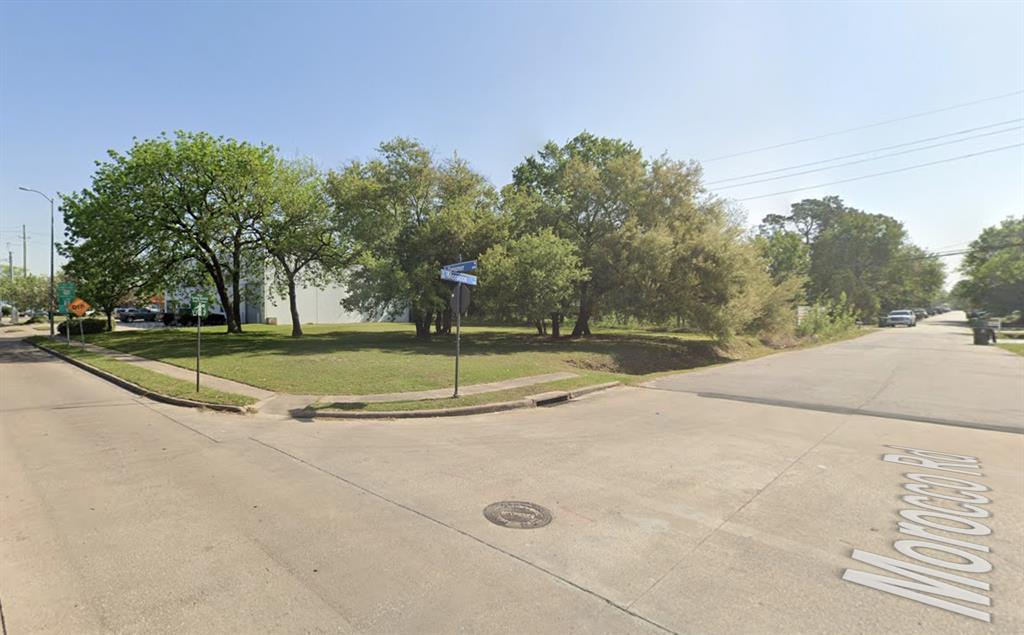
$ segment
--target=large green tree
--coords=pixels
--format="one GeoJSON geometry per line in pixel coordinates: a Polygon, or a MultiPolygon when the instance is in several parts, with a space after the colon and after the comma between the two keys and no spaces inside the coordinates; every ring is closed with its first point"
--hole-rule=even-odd
{"type": "MultiPolygon", "coordinates": [[[[203,271],[215,288],[225,312],[228,332],[241,332],[240,308],[245,279],[257,272],[262,260],[256,228],[271,208],[269,192],[276,163],[273,147],[255,145],[209,134],[178,131],[173,138],[165,136],[138,141],[124,154],[110,150],[108,161],[100,163],[94,179],[94,187],[113,193],[122,205],[124,222],[133,224],[131,232],[145,240],[150,252],[167,254],[179,263],[181,272],[193,273],[197,268],[203,271]]],[[[171,280],[176,272],[166,271],[171,280]]]]}
{"type": "Polygon", "coordinates": [[[961,265],[961,270],[965,277],[957,287],[958,292],[968,300],[974,308],[981,308],[997,314],[1008,314],[1014,311],[1024,311],[1024,217],[1011,217],[1003,220],[1000,224],[985,228],[976,240],[971,243],[961,265]]]}
{"type": "Polygon", "coordinates": [[[106,191],[104,180],[94,183],[94,188],[63,196],[61,207],[63,214],[67,240],[58,247],[68,261],[64,268],[66,276],[77,283],[77,294],[106,316],[108,331],[113,329],[113,314],[116,307],[134,303],[141,296],[148,296],[159,292],[166,272],[176,264],[175,253],[152,248],[145,235],[144,227],[134,221],[129,204],[122,203],[117,196],[121,190],[106,191]]]}
{"type": "Polygon", "coordinates": [[[551,317],[552,337],[559,337],[560,315],[571,306],[578,285],[587,278],[588,272],[583,268],[573,243],[556,236],[549,228],[534,234],[527,234],[502,244],[494,245],[480,257],[481,273],[480,296],[488,314],[505,319],[524,319],[535,325],[540,335],[545,333],[545,318],[551,317]]]}
{"type": "Polygon", "coordinates": [[[272,271],[274,292],[288,297],[293,337],[302,336],[301,322],[297,303],[297,287],[302,286],[321,286],[333,279],[347,265],[351,247],[348,237],[337,229],[326,192],[324,176],[310,160],[280,161],[274,171],[269,192],[270,206],[265,217],[253,225],[261,247],[265,250],[272,271]]]}
{"type": "Polygon", "coordinates": [[[829,196],[822,199],[806,199],[792,205],[789,215],[770,214],[764,218],[756,241],[769,263],[769,269],[776,281],[807,274],[806,293],[809,299],[838,303],[841,299],[853,306],[860,317],[870,319],[880,311],[909,306],[923,306],[931,303],[940,291],[945,278],[942,264],[911,243],[902,224],[893,218],[883,214],[871,214],[845,205],[839,197],[829,196]]]}
{"type": "Polygon", "coordinates": [[[514,232],[529,233],[545,228],[576,246],[583,266],[591,275],[577,284],[577,314],[572,333],[574,337],[590,334],[589,322],[605,296],[619,284],[616,265],[621,253],[624,224],[639,208],[647,166],[639,149],[622,140],[603,138],[584,132],[562,146],[550,141],[535,156],[529,157],[514,169],[512,183],[503,192],[506,214],[510,215],[514,232]]]}
{"type": "Polygon", "coordinates": [[[355,243],[355,255],[346,275],[349,293],[344,302],[345,307],[373,315],[396,315],[408,310],[419,338],[429,338],[431,323],[448,312],[450,286],[439,279],[441,265],[478,256],[497,240],[502,228],[496,217],[497,195],[493,187],[464,161],[456,157],[441,161],[416,140],[397,138],[379,145],[379,156],[369,161],[354,161],[327,175],[327,191],[332,203],[336,226],[355,243]]]}

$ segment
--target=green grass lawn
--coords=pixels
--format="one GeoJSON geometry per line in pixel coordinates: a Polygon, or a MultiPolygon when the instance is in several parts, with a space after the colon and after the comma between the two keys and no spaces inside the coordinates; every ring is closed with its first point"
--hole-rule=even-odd
{"type": "MultiPolygon", "coordinates": [[[[306,325],[303,338],[291,338],[289,326],[245,325],[243,334],[227,335],[222,327],[203,328],[203,372],[275,391],[297,394],[367,394],[444,388],[453,384],[454,336],[436,336],[429,341],[418,340],[411,323],[306,325]]],[[[574,372],[589,379],[589,383],[640,378],[655,373],[684,370],[728,361],[767,350],[752,340],[742,339],[726,354],[708,337],[685,334],[660,334],[620,330],[576,340],[539,337],[529,328],[463,327],[461,382],[466,385],[561,371],[574,372]]],[[[124,331],[87,336],[88,340],[99,345],[189,368],[195,363],[195,329],[158,329],[143,331],[124,331]]]]}
{"type": "MultiPolygon", "coordinates": [[[[317,395],[352,395],[429,390],[453,385],[454,336],[436,336],[428,341],[416,339],[413,325],[405,323],[366,323],[304,326],[304,337],[292,339],[289,326],[244,325],[245,333],[228,335],[223,327],[203,328],[202,363],[203,372],[278,392],[317,395]]],[[[617,380],[633,384],[658,375],[759,356],[775,351],[752,338],[738,336],[726,350],[708,336],[680,333],[658,333],[640,330],[610,329],[582,339],[554,339],[536,335],[532,328],[481,326],[463,326],[461,384],[468,385],[563,371],[580,374],[579,386],[617,380]]],[[[195,330],[186,328],[112,332],[86,336],[94,344],[192,369],[195,355],[195,330]]],[[[543,391],[535,386],[525,395],[543,391]]],[[[495,401],[495,393],[489,393],[488,401],[495,401]]],[[[855,336],[869,330],[849,334],[855,336]]]]}
{"type": "Polygon", "coordinates": [[[1002,349],[1018,355],[1024,356],[1024,344],[1014,344],[998,343],[997,346],[1002,349]]]}
{"type": "Polygon", "coordinates": [[[256,400],[247,396],[228,393],[204,387],[196,392],[194,383],[174,378],[127,363],[111,359],[107,356],[83,350],[73,345],[69,346],[61,341],[52,341],[47,338],[36,337],[35,341],[42,346],[55,350],[119,377],[153,392],[169,396],[189,399],[202,402],[243,406],[254,404],[256,400]]]}

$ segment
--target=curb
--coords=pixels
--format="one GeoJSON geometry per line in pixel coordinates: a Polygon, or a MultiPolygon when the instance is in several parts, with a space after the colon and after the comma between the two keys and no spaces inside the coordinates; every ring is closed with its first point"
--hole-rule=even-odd
{"type": "Polygon", "coordinates": [[[350,411],[325,409],[319,410],[308,410],[305,414],[308,418],[317,419],[393,419],[430,418],[482,414],[565,403],[582,396],[620,386],[622,382],[616,381],[582,388],[570,391],[552,391],[529,396],[519,400],[489,404],[425,410],[393,411],[350,411]]]}
{"type": "Polygon", "coordinates": [[[133,393],[156,401],[179,406],[245,414],[249,412],[249,407],[202,402],[156,393],[81,361],[66,355],[60,352],[40,345],[34,342],[28,342],[33,346],[105,380],[133,393]]]}

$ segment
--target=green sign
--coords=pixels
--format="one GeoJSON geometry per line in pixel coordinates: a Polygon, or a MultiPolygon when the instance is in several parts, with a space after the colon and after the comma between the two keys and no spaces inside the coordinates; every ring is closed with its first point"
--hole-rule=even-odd
{"type": "Polygon", "coordinates": [[[208,299],[204,296],[192,296],[190,299],[192,314],[194,316],[202,318],[208,316],[208,299]]]}
{"type": "Polygon", "coordinates": [[[57,301],[58,305],[57,310],[58,313],[68,313],[68,305],[75,299],[77,291],[75,282],[62,282],[57,285],[57,301]]]}

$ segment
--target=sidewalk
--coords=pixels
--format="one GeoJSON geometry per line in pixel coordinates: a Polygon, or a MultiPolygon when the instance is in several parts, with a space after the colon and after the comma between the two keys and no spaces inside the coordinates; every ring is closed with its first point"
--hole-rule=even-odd
{"type": "MultiPolygon", "coordinates": [[[[178,379],[189,381],[195,381],[195,371],[162,362],[152,360],[90,344],[85,344],[85,350],[104,355],[114,360],[134,365],[152,371],[178,379]]],[[[261,401],[273,397],[276,393],[246,384],[206,374],[200,372],[200,381],[204,386],[225,392],[249,396],[261,401]]]]}

